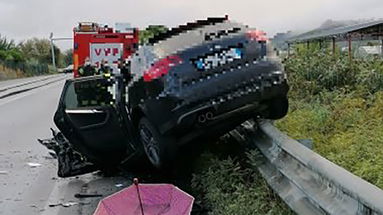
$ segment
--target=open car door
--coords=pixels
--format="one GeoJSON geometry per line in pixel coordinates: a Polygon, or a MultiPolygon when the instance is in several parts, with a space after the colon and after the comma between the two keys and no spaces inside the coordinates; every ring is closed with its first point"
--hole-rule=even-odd
{"type": "Polygon", "coordinates": [[[129,130],[130,125],[125,108],[118,108],[115,97],[111,89],[115,89],[111,80],[101,76],[92,76],[83,78],[71,79],[66,81],[54,119],[55,123],[60,130],[69,141],[71,145],[91,162],[101,167],[106,167],[118,164],[135,152],[134,143],[134,135],[129,130]]]}

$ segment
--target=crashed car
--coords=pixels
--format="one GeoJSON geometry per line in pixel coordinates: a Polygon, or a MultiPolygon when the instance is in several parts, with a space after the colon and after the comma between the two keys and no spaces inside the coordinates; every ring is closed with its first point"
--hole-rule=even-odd
{"type": "Polygon", "coordinates": [[[152,165],[160,169],[170,167],[179,148],[197,139],[212,138],[221,136],[247,120],[254,118],[279,119],[286,115],[288,108],[286,75],[279,64],[266,56],[266,41],[260,31],[251,29],[242,24],[231,21],[226,18],[209,18],[174,28],[151,39],[148,44],[141,46],[129,62],[129,78],[118,73],[110,78],[95,76],[67,80],[62,93],[58,108],[54,117],[54,122],[67,140],[69,146],[82,155],[86,161],[96,164],[100,169],[118,165],[145,154],[152,165]]]}

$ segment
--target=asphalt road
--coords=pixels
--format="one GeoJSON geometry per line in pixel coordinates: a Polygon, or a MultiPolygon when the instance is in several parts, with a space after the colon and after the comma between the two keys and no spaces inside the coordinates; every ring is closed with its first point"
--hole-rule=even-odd
{"type": "MultiPolygon", "coordinates": [[[[106,196],[131,184],[131,180],[125,177],[111,177],[107,178],[99,176],[96,174],[88,174],[77,178],[61,179],[56,177],[57,166],[56,161],[49,156],[47,149],[38,143],[37,138],[48,138],[51,136],[50,129],[55,127],[53,123],[53,115],[58,103],[58,100],[65,80],[62,80],[39,88],[5,98],[0,100],[0,215],[49,214],[49,215],[60,214],[92,214],[100,198],[96,198],[78,199],[73,196],[77,193],[98,193],[106,196]],[[120,183],[123,186],[115,186],[120,183]]],[[[19,81],[12,81],[12,85],[19,81]]],[[[8,84],[2,83],[2,87],[8,84]]]]}

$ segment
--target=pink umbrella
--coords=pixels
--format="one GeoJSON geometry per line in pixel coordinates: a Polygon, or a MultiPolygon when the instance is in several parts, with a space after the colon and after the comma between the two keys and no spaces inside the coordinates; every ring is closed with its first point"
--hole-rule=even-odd
{"type": "Polygon", "coordinates": [[[193,197],[172,184],[138,184],[138,180],[134,179],[134,184],[100,201],[96,210],[93,215],[189,215],[191,212],[194,199],[193,197]]]}

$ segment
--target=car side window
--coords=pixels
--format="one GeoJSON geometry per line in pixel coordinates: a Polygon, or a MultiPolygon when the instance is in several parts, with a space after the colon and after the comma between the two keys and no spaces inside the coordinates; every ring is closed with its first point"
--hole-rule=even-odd
{"type": "Polygon", "coordinates": [[[113,85],[106,79],[93,79],[91,80],[82,81],[76,82],[71,82],[67,88],[64,99],[66,109],[73,109],[89,107],[108,106],[114,104],[113,94],[107,89],[113,85]]]}

